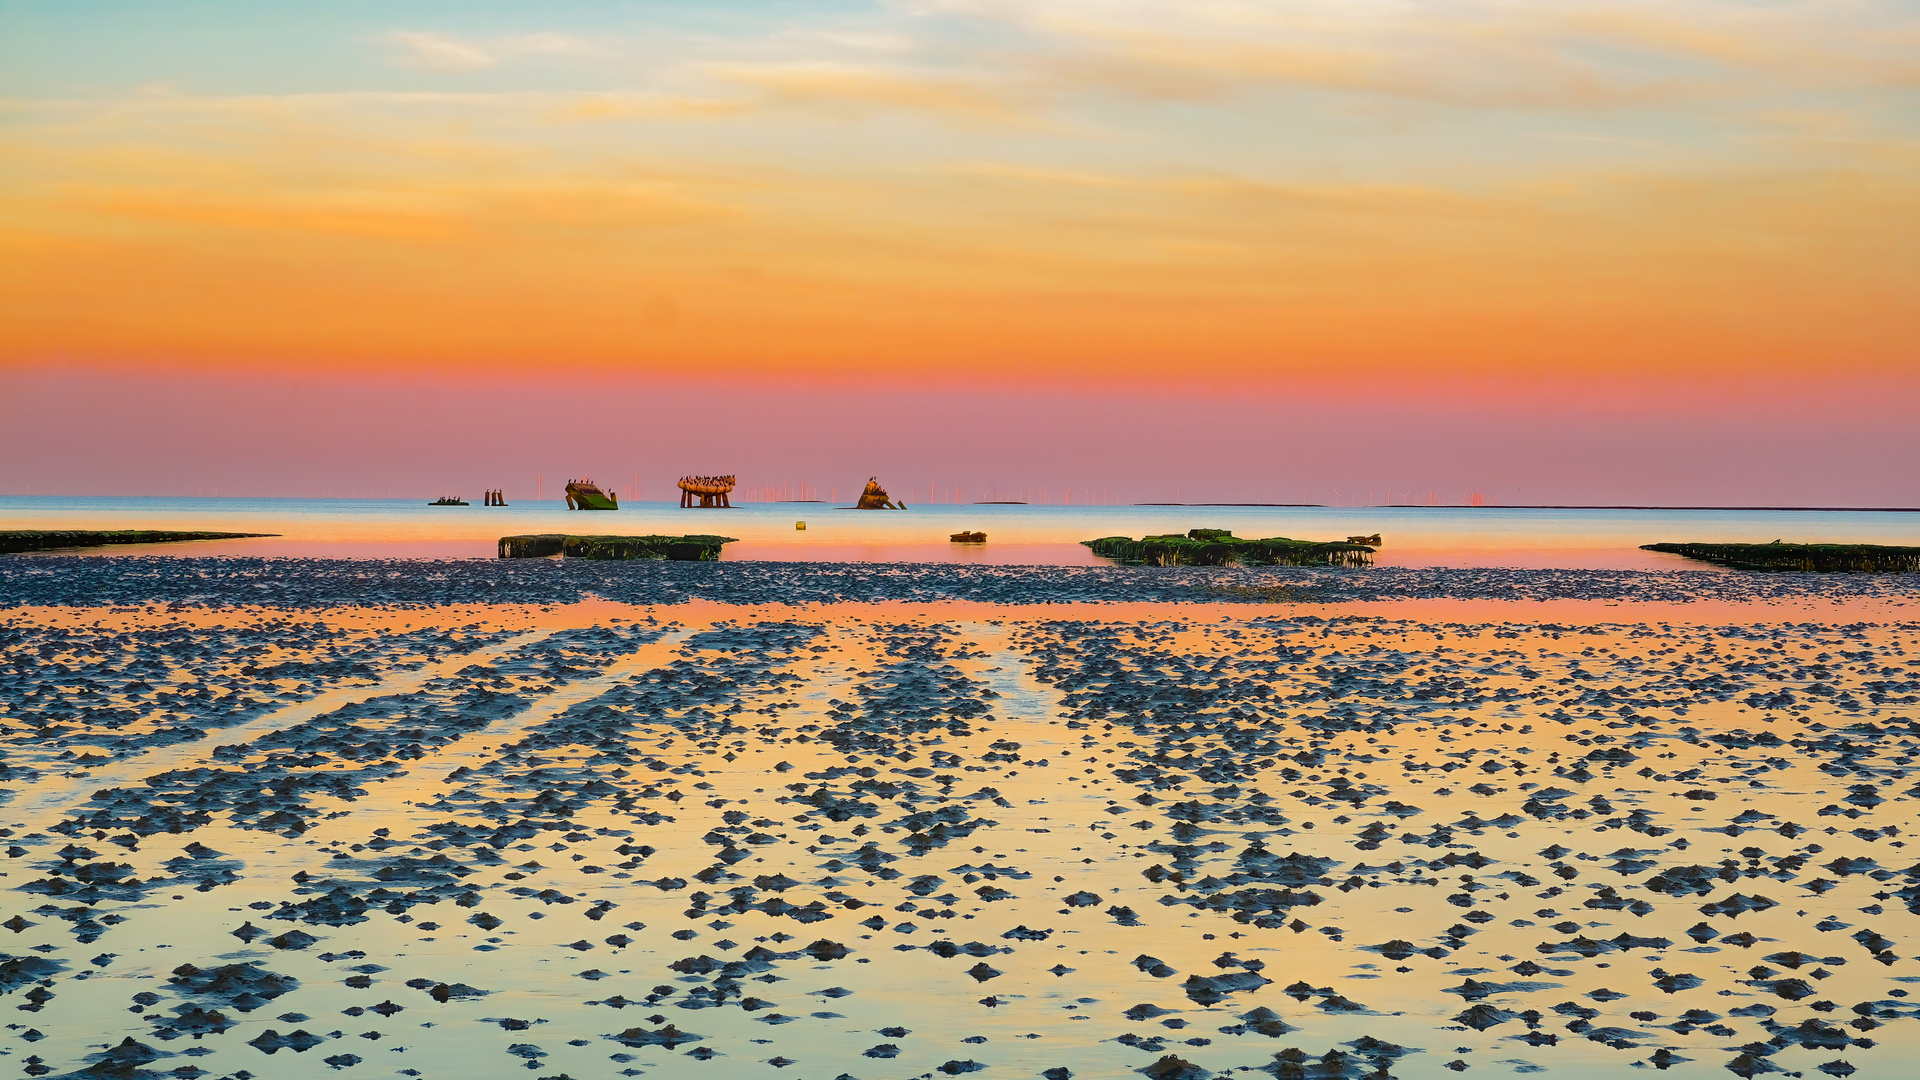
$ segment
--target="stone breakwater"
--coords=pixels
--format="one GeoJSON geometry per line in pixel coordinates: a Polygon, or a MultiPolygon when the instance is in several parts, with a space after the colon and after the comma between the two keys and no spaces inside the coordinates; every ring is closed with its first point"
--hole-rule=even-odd
{"type": "Polygon", "coordinates": [[[123,581],[116,609],[11,609],[0,622],[0,993],[11,1007],[0,1050],[30,1076],[483,1076],[1048,1077],[1415,1077],[1478,1073],[1905,1076],[1920,1034],[1920,867],[1907,849],[1920,799],[1920,622],[1734,617],[1477,622],[1271,612],[1248,604],[1199,604],[1098,617],[1027,605],[909,614],[894,606],[548,605],[240,608],[139,600],[123,581]]]}

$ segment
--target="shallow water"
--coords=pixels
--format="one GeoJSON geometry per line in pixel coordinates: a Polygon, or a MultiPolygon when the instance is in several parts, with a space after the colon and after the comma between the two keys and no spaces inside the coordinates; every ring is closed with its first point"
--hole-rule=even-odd
{"type": "Polygon", "coordinates": [[[0,624],[1,845],[0,971],[15,1015],[0,1047],[31,1074],[66,1075],[128,1037],[128,1074],[309,1076],[344,1068],[429,1076],[765,1075],[810,1077],[999,1076],[1229,1073],[1438,1076],[1453,1070],[1611,1076],[1630,1064],[1701,1076],[1848,1063],[1869,1077],[1907,1074],[1920,869],[1906,854],[1920,674],[1912,601],[1904,588],[1824,596],[1797,577],[1697,574],[1693,601],[1420,599],[1298,603],[643,603],[421,604],[325,572],[300,608],[139,602],[147,559],[61,563],[113,582],[99,607],[12,607],[0,624]]]}
{"type": "Polygon", "coordinates": [[[1378,533],[1385,538],[1377,565],[1413,567],[1509,567],[1638,570],[1700,566],[1675,556],[1637,550],[1639,545],[1661,541],[1766,542],[1773,540],[1920,544],[1920,512],[1841,511],[1546,510],[1521,508],[970,505],[916,502],[905,512],[851,511],[820,503],[747,503],[730,510],[694,510],[663,502],[637,503],[606,513],[567,512],[561,502],[516,501],[507,507],[438,508],[419,500],[247,499],[122,497],[76,498],[0,496],[0,522],[11,528],[143,528],[278,533],[278,538],[153,546],[138,554],[386,558],[481,558],[495,555],[497,537],[515,533],[578,532],[633,534],[715,532],[740,539],[722,554],[726,560],[915,562],[1003,565],[1100,565],[1080,541],[1106,536],[1159,534],[1203,527],[1228,528],[1243,537],[1285,536],[1327,540],[1378,533]],[[958,531],[985,531],[986,545],[953,545],[947,538],[958,531]]]}

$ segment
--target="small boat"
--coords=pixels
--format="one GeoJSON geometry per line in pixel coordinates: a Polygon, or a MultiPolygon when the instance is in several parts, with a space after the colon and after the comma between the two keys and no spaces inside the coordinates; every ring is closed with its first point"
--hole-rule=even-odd
{"type": "Polygon", "coordinates": [[[968,532],[964,531],[950,535],[950,541],[954,543],[961,543],[976,544],[985,543],[987,538],[985,532],[968,532]]]}
{"type": "Polygon", "coordinates": [[[566,486],[566,502],[570,510],[618,510],[617,495],[602,490],[589,479],[569,480],[566,486]]]}
{"type": "Polygon", "coordinates": [[[722,476],[683,476],[676,485],[683,491],[680,504],[682,508],[695,506],[694,498],[698,498],[697,506],[705,508],[730,508],[729,495],[736,485],[736,477],[732,475],[722,476]]]}
{"type": "Polygon", "coordinates": [[[464,507],[470,504],[453,496],[443,496],[437,500],[427,504],[430,506],[453,506],[464,507]]]}

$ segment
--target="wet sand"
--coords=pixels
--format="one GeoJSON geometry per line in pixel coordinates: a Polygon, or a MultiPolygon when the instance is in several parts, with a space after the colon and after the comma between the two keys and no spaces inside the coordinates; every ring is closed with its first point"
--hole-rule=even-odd
{"type": "Polygon", "coordinates": [[[60,584],[35,565],[0,564],[0,795],[0,1053],[27,1075],[301,1077],[341,1071],[419,1076],[1198,1077],[1254,1070],[1278,1076],[1618,1075],[1631,1066],[1694,1075],[1910,1073],[1920,867],[1906,851],[1920,690],[1920,582],[1730,574],[1151,572],[1049,568],[500,566],[492,563],[303,565],[274,562],[88,559],[60,584]]]}

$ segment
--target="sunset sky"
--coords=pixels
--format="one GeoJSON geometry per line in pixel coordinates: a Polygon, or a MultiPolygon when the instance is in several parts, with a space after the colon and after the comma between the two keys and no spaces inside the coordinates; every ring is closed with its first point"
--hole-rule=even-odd
{"type": "Polygon", "coordinates": [[[893,467],[903,485],[1102,487],[1151,500],[1172,477],[1197,477],[1191,497],[1332,501],[1331,488],[1488,493],[1497,501],[1920,505],[1920,5],[1893,2],[980,0],[812,3],[12,2],[0,6],[0,491],[187,494],[214,478],[239,495],[495,481],[585,462],[611,475],[703,471],[841,486],[893,467]]]}

